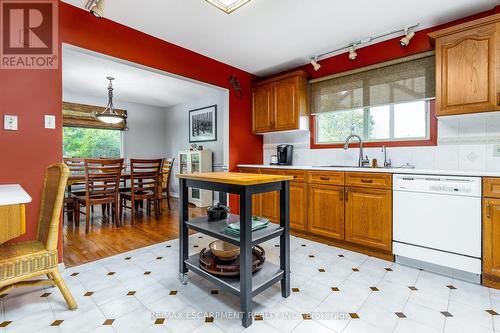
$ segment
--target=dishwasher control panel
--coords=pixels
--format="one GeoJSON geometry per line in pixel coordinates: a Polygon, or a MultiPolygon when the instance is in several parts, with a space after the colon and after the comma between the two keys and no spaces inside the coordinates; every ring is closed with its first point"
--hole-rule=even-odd
{"type": "Polygon", "coordinates": [[[465,177],[436,175],[421,175],[399,174],[393,174],[393,191],[403,191],[429,193],[453,195],[481,197],[481,177],[465,177]]]}

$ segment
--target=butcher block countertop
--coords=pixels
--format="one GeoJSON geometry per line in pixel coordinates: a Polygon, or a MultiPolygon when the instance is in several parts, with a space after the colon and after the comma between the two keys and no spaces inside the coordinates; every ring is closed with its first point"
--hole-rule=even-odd
{"type": "Polygon", "coordinates": [[[203,181],[244,186],[256,185],[261,184],[292,180],[294,178],[291,176],[271,175],[257,174],[246,173],[230,172],[206,172],[203,173],[177,174],[176,177],[183,179],[203,181]]]}

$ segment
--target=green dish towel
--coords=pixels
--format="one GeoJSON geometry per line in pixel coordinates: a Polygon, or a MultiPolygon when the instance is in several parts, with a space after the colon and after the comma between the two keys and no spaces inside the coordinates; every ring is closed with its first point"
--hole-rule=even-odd
{"type": "MultiPolygon", "coordinates": [[[[266,228],[269,223],[269,220],[265,218],[253,216],[252,219],[252,232],[258,230],[265,228],[266,228]]],[[[240,234],[240,222],[236,222],[228,225],[225,229],[225,233],[226,233],[233,236],[239,236],[240,234]]]]}

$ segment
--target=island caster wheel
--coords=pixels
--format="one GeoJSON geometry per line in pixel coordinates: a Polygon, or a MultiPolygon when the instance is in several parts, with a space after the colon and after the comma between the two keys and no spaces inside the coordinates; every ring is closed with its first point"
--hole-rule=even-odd
{"type": "Polygon", "coordinates": [[[179,275],[179,279],[182,285],[187,285],[188,281],[188,277],[187,273],[180,273],[179,275]]]}

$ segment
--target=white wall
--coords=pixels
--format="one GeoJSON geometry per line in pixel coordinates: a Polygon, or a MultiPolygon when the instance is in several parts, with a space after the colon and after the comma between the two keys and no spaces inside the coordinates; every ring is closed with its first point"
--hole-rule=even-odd
{"type": "MultiPolygon", "coordinates": [[[[189,103],[177,105],[166,108],[165,128],[166,130],[166,154],[176,158],[173,171],[174,174],[178,172],[178,153],[182,150],[188,150],[190,146],[189,139],[189,111],[195,109],[213,105],[217,105],[217,141],[211,142],[203,142],[197,144],[213,152],[212,158],[214,166],[220,166],[228,163],[227,149],[228,145],[228,134],[229,130],[228,125],[228,101],[229,99],[227,91],[214,89],[213,93],[203,98],[189,103]]],[[[171,190],[174,194],[178,193],[178,182],[174,179],[171,183],[171,190]]],[[[213,169],[217,171],[218,167],[213,169]]]]}
{"type": "MultiPolygon", "coordinates": [[[[117,108],[127,110],[128,115],[127,124],[129,129],[123,132],[123,157],[127,159],[132,158],[162,158],[168,156],[165,147],[166,136],[165,125],[165,121],[166,113],[164,108],[149,105],[126,102],[115,99],[113,104],[117,108]]],[[[80,95],[65,91],[63,94],[63,100],[69,102],[102,106],[106,106],[107,102],[107,97],[100,97],[80,95]]]]}
{"type": "MultiPolygon", "coordinates": [[[[496,145],[500,145],[500,112],[444,117],[438,119],[438,145],[430,147],[388,147],[388,158],[392,158],[393,166],[400,166],[407,163],[414,165],[418,168],[433,169],[448,169],[490,171],[500,171],[500,157],[494,157],[494,149],[496,145]]],[[[277,144],[284,143],[294,144],[294,165],[356,165],[358,156],[358,149],[352,148],[347,151],[340,149],[309,149],[309,132],[292,132],[288,133],[276,133],[264,135],[264,163],[269,164],[271,155],[275,154],[277,144]]],[[[380,166],[383,162],[383,155],[380,148],[368,148],[364,151],[370,159],[376,158],[380,166]]]]}

